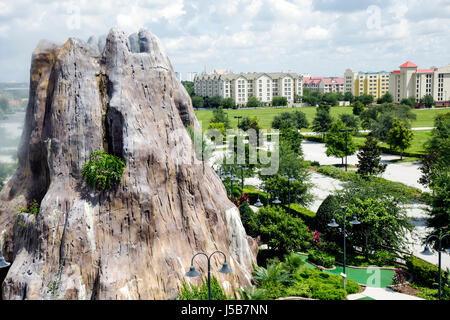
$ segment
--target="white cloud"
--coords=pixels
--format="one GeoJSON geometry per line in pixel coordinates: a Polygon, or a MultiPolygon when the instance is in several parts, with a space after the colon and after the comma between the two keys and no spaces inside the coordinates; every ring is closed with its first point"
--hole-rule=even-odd
{"type": "Polygon", "coordinates": [[[159,36],[177,71],[184,72],[222,67],[236,71],[263,71],[292,70],[320,75],[341,75],[348,67],[362,70],[393,69],[408,59],[420,65],[443,65],[450,62],[447,45],[450,39],[450,0],[435,0],[432,5],[419,0],[404,1],[392,0],[369,0],[344,2],[335,0],[235,0],[223,1],[197,0],[136,0],[132,1],[122,0],[72,0],[59,1],[53,0],[20,0],[10,1],[0,0],[0,80],[23,80],[28,78],[29,60],[34,47],[41,38],[62,42],[72,36],[86,39],[91,35],[106,34],[110,28],[116,25],[128,32],[135,32],[143,25],[159,36]],[[379,25],[375,28],[369,27],[367,22],[371,17],[366,8],[373,5],[379,9],[379,25]],[[74,6],[79,9],[79,28],[73,28],[71,21],[76,21],[74,6]]]}

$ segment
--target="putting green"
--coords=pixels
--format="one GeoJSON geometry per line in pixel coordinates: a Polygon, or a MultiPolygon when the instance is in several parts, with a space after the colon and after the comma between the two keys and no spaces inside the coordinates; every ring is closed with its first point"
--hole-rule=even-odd
{"type": "MultiPolygon", "coordinates": [[[[388,286],[393,284],[392,279],[395,273],[395,270],[382,269],[367,267],[369,268],[355,268],[346,266],[346,272],[347,278],[352,280],[358,283],[369,287],[384,288],[388,286]]],[[[340,275],[343,271],[343,266],[336,266],[336,269],[332,270],[325,270],[323,271],[331,274],[340,275]]],[[[303,255],[299,255],[304,259],[307,267],[314,268],[316,267],[305,260],[309,257],[307,255],[303,255]]]]}

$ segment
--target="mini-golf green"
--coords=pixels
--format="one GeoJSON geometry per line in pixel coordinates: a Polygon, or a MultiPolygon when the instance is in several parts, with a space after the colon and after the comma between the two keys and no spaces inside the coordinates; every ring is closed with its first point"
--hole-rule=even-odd
{"type": "MultiPolygon", "coordinates": [[[[373,267],[363,268],[355,268],[346,266],[346,272],[347,278],[352,280],[360,284],[370,287],[385,288],[388,286],[393,284],[392,281],[395,271],[394,270],[374,268],[373,267]]],[[[336,266],[336,268],[332,270],[325,270],[323,271],[331,274],[340,275],[343,271],[343,266],[336,266]]],[[[315,268],[315,266],[306,261],[308,257],[307,255],[301,255],[305,262],[306,266],[311,268],[315,268]]]]}

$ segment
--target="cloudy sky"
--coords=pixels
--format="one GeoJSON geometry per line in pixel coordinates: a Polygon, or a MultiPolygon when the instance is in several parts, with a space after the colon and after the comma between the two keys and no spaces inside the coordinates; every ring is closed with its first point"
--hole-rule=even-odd
{"type": "Polygon", "coordinates": [[[435,0],[431,1],[411,0],[219,0],[88,0],[74,1],[32,0],[0,0],[0,81],[28,81],[31,53],[41,38],[63,43],[68,37],[76,37],[87,40],[90,35],[103,35],[112,27],[117,26],[131,33],[142,27],[148,28],[160,38],[176,70],[182,73],[223,68],[236,72],[263,71],[292,71],[320,76],[342,76],[346,68],[365,71],[393,70],[409,59],[421,67],[442,66],[450,63],[450,0],[435,0]]]}

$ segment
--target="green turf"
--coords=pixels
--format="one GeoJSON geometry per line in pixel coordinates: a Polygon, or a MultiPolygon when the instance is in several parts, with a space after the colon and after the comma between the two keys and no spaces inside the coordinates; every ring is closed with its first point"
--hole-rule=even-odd
{"type": "Polygon", "coordinates": [[[413,110],[417,117],[411,124],[413,128],[416,127],[433,127],[434,125],[434,119],[437,115],[442,114],[449,112],[450,112],[450,108],[446,108],[448,109],[417,109],[413,110]]]}
{"type": "MultiPolygon", "coordinates": [[[[424,153],[425,153],[424,146],[424,145],[429,139],[431,134],[431,130],[419,130],[421,131],[414,130],[413,133],[414,137],[413,138],[412,144],[409,148],[405,150],[405,152],[424,153]]],[[[355,142],[358,146],[364,145],[365,141],[366,133],[361,133],[354,137],[353,138],[355,142]]],[[[380,145],[384,147],[390,147],[385,143],[381,143],[380,145]]]]}
{"type": "Polygon", "coordinates": [[[370,297],[362,297],[364,298],[356,299],[357,300],[376,300],[370,297]]]}
{"type": "MultiPolygon", "coordinates": [[[[308,120],[311,124],[316,112],[316,107],[304,107],[300,108],[267,108],[242,110],[236,109],[229,109],[225,110],[228,114],[232,127],[237,127],[237,120],[234,116],[252,117],[254,116],[258,117],[259,122],[262,128],[269,129],[272,121],[275,116],[283,112],[291,112],[295,110],[299,110],[305,113],[308,120]]],[[[450,108],[446,109],[418,109],[413,111],[417,116],[416,120],[412,121],[412,127],[432,127],[434,124],[434,118],[439,114],[450,112],[450,108]]],[[[202,122],[202,128],[206,129],[212,116],[212,110],[203,110],[201,111],[195,111],[198,120],[202,122]]],[[[331,115],[336,118],[343,113],[352,113],[352,107],[331,107],[331,115]]],[[[311,131],[310,129],[306,129],[303,131],[311,131]]]]}
{"type": "MultiPolygon", "coordinates": [[[[389,270],[369,268],[356,268],[346,267],[346,272],[347,278],[352,280],[358,283],[371,287],[384,288],[392,284],[392,279],[394,275],[394,270],[389,270]]],[[[343,271],[343,266],[336,266],[336,269],[332,270],[326,270],[325,272],[332,274],[340,275],[343,271]]],[[[315,268],[313,265],[306,261],[305,262],[306,266],[311,268],[315,268]]],[[[307,259],[307,255],[299,255],[305,260],[307,259]]]]}

